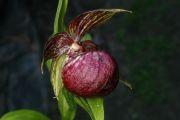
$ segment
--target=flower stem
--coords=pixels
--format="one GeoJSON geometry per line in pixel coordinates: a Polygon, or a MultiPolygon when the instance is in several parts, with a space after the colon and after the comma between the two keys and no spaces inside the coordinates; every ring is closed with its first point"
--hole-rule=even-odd
{"type": "MultiPolygon", "coordinates": [[[[62,88],[59,93],[58,97],[57,97],[59,112],[60,110],[61,118],[63,120],[74,120],[76,113],[77,106],[73,99],[71,94],[64,88],[62,88]]],[[[59,0],[57,9],[55,18],[54,23],[54,29],[53,34],[55,34],[59,32],[64,32],[65,30],[64,18],[65,16],[68,4],[68,0],[59,0]]],[[[60,71],[59,73],[61,73],[60,71]]]]}
{"type": "Polygon", "coordinates": [[[64,19],[68,4],[68,0],[59,0],[57,9],[54,23],[54,30],[53,34],[55,34],[59,32],[63,32],[65,30],[64,19]]]}

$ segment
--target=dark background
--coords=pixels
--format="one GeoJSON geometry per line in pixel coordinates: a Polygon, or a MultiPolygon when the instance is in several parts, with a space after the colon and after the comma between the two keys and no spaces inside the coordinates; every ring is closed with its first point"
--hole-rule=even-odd
{"type": "MultiPolygon", "coordinates": [[[[105,98],[105,120],[180,120],[180,114],[179,116],[180,106],[179,102],[180,100],[180,79],[179,75],[180,67],[180,12],[180,0],[69,0],[68,12],[66,18],[67,23],[75,16],[85,11],[100,8],[124,8],[133,11],[133,14],[124,13],[117,15],[109,22],[105,25],[91,32],[93,36],[93,40],[103,49],[109,52],[115,57],[119,64],[120,71],[126,80],[127,80],[133,85],[133,90],[131,91],[123,85],[119,84],[116,90],[109,96],[105,98]]],[[[53,97],[53,92],[51,87],[47,70],[46,70],[44,75],[41,75],[40,68],[40,64],[42,57],[42,51],[44,43],[52,33],[53,27],[53,22],[57,5],[57,0],[0,0],[0,116],[9,111],[23,108],[37,110],[42,112],[55,120],[59,118],[59,114],[56,101],[53,97]]],[[[91,119],[83,110],[79,108],[76,120],[86,120],[91,119]]]]}

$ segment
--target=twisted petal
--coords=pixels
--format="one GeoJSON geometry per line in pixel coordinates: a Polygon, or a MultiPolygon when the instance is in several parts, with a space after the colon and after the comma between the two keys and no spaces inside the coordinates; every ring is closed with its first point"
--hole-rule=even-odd
{"type": "Polygon", "coordinates": [[[120,9],[97,9],[99,10],[95,10],[87,12],[86,12],[74,18],[70,23],[68,27],[68,31],[74,40],[79,41],[83,35],[91,29],[100,25],[104,23],[108,20],[115,14],[119,12],[131,12],[126,10],[120,9]]]}
{"type": "Polygon", "coordinates": [[[44,62],[45,62],[50,59],[54,59],[58,57],[59,56],[64,55],[62,54],[67,53],[70,48],[70,47],[73,42],[74,41],[70,38],[69,34],[68,34],[64,32],[60,33],[58,33],[54,35],[46,42],[43,53],[43,59],[41,65],[41,70],[43,74],[43,68],[44,62]]]}
{"type": "Polygon", "coordinates": [[[70,46],[73,42],[73,41],[67,33],[63,32],[64,33],[59,33],[50,38],[46,43],[44,49],[43,58],[44,56],[44,61],[48,61],[46,60],[56,58],[59,56],[67,52],[70,48],[70,46]]]}

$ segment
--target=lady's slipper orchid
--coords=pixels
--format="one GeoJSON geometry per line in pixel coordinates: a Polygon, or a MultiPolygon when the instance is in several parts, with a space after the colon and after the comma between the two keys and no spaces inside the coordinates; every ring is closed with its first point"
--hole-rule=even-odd
{"type": "Polygon", "coordinates": [[[87,97],[106,95],[110,93],[116,87],[119,78],[117,65],[113,57],[107,53],[103,51],[98,50],[96,46],[92,41],[88,40],[82,41],[82,37],[91,29],[104,23],[109,19],[116,13],[126,11],[121,9],[98,9],[100,10],[95,10],[84,13],[74,18],[69,24],[67,32],[58,33],[54,35],[46,42],[44,50],[44,54],[43,54],[45,62],[50,59],[54,60],[58,57],[63,55],[67,55],[67,58],[62,69],[61,75],[63,80],[64,85],[68,90],[77,95],[87,97]]]}

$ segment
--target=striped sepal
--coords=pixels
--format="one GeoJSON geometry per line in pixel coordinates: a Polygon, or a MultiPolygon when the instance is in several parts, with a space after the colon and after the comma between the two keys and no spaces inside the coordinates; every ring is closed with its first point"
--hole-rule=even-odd
{"type": "Polygon", "coordinates": [[[68,27],[68,30],[70,34],[75,41],[79,41],[85,33],[89,31],[91,29],[104,23],[108,20],[115,14],[121,12],[131,12],[123,9],[97,9],[99,10],[94,10],[87,12],[84,13],[76,17],[71,21],[68,27]]]}
{"type": "Polygon", "coordinates": [[[68,34],[64,32],[60,33],[59,33],[50,38],[46,43],[44,49],[43,54],[44,60],[45,62],[50,59],[56,58],[61,55],[67,52],[70,48],[70,46],[73,42],[74,41],[70,38],[69,34],[68,34]]]}

